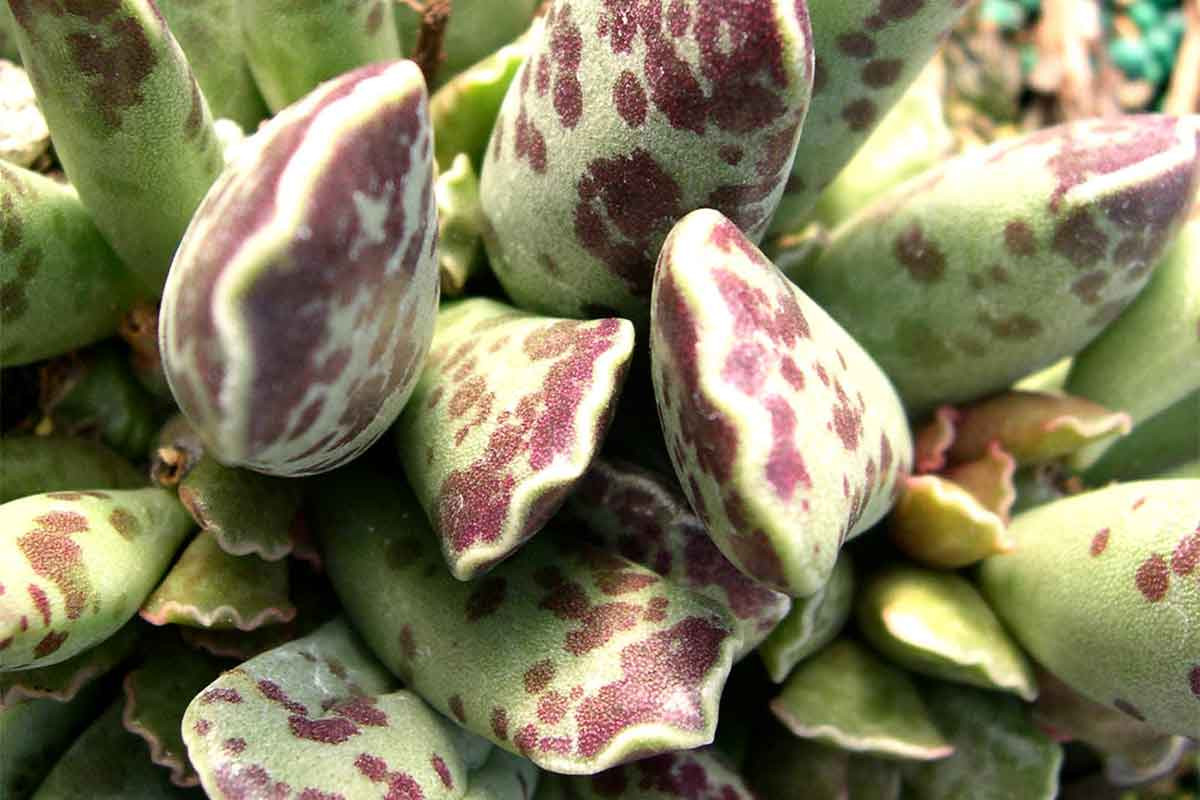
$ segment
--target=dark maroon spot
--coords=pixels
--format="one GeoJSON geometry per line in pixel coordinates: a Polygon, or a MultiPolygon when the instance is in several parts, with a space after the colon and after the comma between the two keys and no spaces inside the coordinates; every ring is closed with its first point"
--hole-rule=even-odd
{"type": "Polygon", "coordinates": [[[236,755],[241,753],[245,750],[247,742],[242,738],[237,737],[227,739],[221,744],[226,753],[232,755],[236,755]]]}
{"type": "Polygon", "coordinates": [[[876,44],[872,37],[860,31],[855,31],[839,35],[836,40],[837,49],[844,54],[859,59],[866,59],[872,57],[876,50],[876,44]]]}
{"type": "Polygon", "coordinates": [[[34,584],[29,584],[27,588],[29,594],[43,620],[43,626],[49,626],[51,619],[51,610],[49,598],[41,588],[34,584]]]}
{"type": "Polygon", "coordinates": [[[805,382],[804,373],[796,363],[791,356],[785,356],[782,361],[780,369],[781,374],[788,383],[793,388],[798,391],[803,390],[805,386],[805,382]]]}
{"type": "Polygon", "coordinates": [[[420,786],[409,774],[399,771],[390,771],[386,761],[378,757],[363,753],[356,757],[354,764],[361,774],[374,783],[387,783],[387,792],[383,800],[425,800],[425,795],[420,786]]]}
{"type": "Polygon", "coordinates": [[[212,727],[212,723],[208,720],[203,718],[196,721],[193,726],[193,730],[197,735],[202,737],[207,735],[210,731],[212,727]]]}
{"type": "Polygon", "coordinates": [[[200,697],[201,704],[210,704],[216,702],[220,702],[234,704],[242,703],[242,697],[236,689],[219,687],[205,691],[200,697]]]}
{"type": "Polygon", "coordinates": [[[764,404],[771,416],[772,436],[773,444],[766,466],[766,478],[780,498],[786,501],[791,499],[798,484],[811,489],[812,483],[803,458],[795,445],[795,435],[797,423],[794,411],[784,398],[774,395],[766,399],[764,404]]]}
{"type": "Polygon", "coordinates": [[[469,622],[474,622],[491,614],[500,608],[504,601],[506,592],[506,578],[492,576],[484,579],[475,589],[467,600],[466,617],[469,622]]]}
{"type": "Polygon", "coordinates": [[[837,402],[833,407],[832,426],[847,451],[857,450],[863,428],[862,417],[862,411],[853,406],[839,381],[835,379],[834,386],[837,397],[837,402]]]}
{"type": "Polygon", "coordinates": [[[1018,312],[1005,317],[992,317],[985,311],[981,311],[977,317],[978,321],[997,338],[1005,339],[1024,340],[1032,339],[1042,332],[1043,326],[1039,321],[1023,313],[1018,312]]]}
{"type": "Polygon", "coordinates": [[[1024,221],[1017,219],[1007,222],[1004,231],[1004,239],[1006,248],[1011,254],[1022,257],[1033,256],[1037,250],[1037,242],[1032,228],[1024,221]]]}
{"type": "Polygon", "coordinates": [[[648,109],[648,101],[644,90],[636,75],[628,70],[624,70],[613,87],[613,101],[615,108],[628,125],[634,128],[640,127],[645,122],[648,109]]]}
{"type": "Polygon", "coordinates": [[[1096,557],[1103,553],[1107,546],[1110,536],[1110,528],[1104,528],[1097,532],[1093,537],[1089,552],[1092,557],[1096,557]]]}
{"type": "Polygon", "coordinates": [[[735,145],[723,145],[718,149],[718,154],[722,161],[732,166],[739,164],[744,157],[745,154],[742,148],[735,145]]]}
{"type": "Polygon", "coordinates": [[[547,688],[554,678],[556,670],[553,662],[547,658],[536,663],[525,672],[523,680],[526,692],[532,694],[538,694],[547,688]]]}
{"type": "Polygon", "coordinates": [[[893,252],[898,261],[904,266],[914,280],[921,283],[934,283],[942,279],[946,264],[944,255],[935,243],[925,238],[923,231],[915,221],[902,233],[895,238],[893,245],[893,252]]]}
{"type": "Polygon", "coordinates": [[[508,721],[506,709],[499,707],[495,707],[492,711],[490,719],[491,729],[498,740],[505,741],[508,737],[508,721]]]}
{"type": "Polygon", "coordinates": [[[454,694],[449,698],[448,703],[450,709],[454,717],[461,723],[466,723],[466,716],[464,704],[460,695],[454,694]]]}
{"type": "Polygon", "coordinates": [[[1160,602],[1166,595],[1169,587],[1169,572],[1166,560],[1160,554],[1153,554],[1144,561],[1138,568],[1135,575],[1135,582],[1138,589],[1149,602],[1160,602]]]}
{"type": "Polygon", "coordinates": [[[861,75],[864,84],[872,88],[883,88],[891,85],[898,79],[903,67],[903,62],[898,59],[874,59],[863,67],[861,75]]]}
{"type": "Polygon", "coordinates": [[[440,756],[435,754],[431,758],[431,765],[437,773],[444,787],[450,790],[455,786],[449,770],[445,762],[440,756]]]}
{"type": "Polygon", "coordinates": [[[38,642],[33,651],[36,658],[44,658],[56,652],[66,640],[69,634],[65,631],[61,632],[50,631],[38,642]]]}
{"type": "Polygon", "coordinates": [[[1113,706],[1117,709],[1129,716],[1137,720],[1145,722],[1146,718],[1134,705],[1125,700],[1118,698],[1113,701],[1113,706]]]}
{"type": "MultiPolygon", "coordinates": [[[[368,696],[353,696],[348,699],[342,700],[333,704],[329,710],[337,716],[345,718],[359,725],[367,727],[386,727],[388,723],[388,718],[385,712],[376,707],[377,702],[376,698],[368,696]]],[[[345,672],[343,668],[341,678],[345,681],[345,672]]]]}
{"type": "Polygon", "coordinates": [[[566,715],[569,708],[569,698],[555,691],[549,691],[538,700],[537,714],[540,721],[548,725],[554,725],[561,721],[566,715]]]}
{"type": "Polygon", "coordinates": [[[859,132],[865,131],[873,125],[877,116],[877,108],[872,100],[865,98],[859,98],[845,105],[842,109],[841,116],[852,131],[859,132]]]}
{"type": "Polygon", "coordinates": [[[557,66],[553,95],[553,105],[563,126],[571,130],[578,124],[583,112],[583,91],[577,75],[582,55],[582,38],[579,28],[571,19],[571,6],[562,3],[554,19],[549,38],[550,52],[557,66]]]}
{"type": "Polygon", "coordinates": [[[766,381],[768,372],[767,351],[763,346],[753,341],[744,341],[734,346],[726,358],[721,374],[724,380],[735,386],[747,395],[755,396],[766,381]]]}
{"type": "Polygon", "coordinates": [[[1090,305],[1096,305],[1101,301],[1100,290],[1109,282],[1110,274],[1101,270],[1095,270],[1080,277],[1071,284],[1070,290],[1083,302],[1090,305]]]}
{"type": "Polygon", "coordinates": [[[1191,692],[1195,697],[1200,698],[1200,665],[1192,667],[1189,673],[1189,680],[1191,692]]]}
{"type": "Polygon", "coordinates": [[[1200,563],[1200,529],[1183,537],[1173,552],[1171,566],[1174,573],[1180,576],[1190,575],[1200,563]]]}
{"type": "MultiPolygon", "coordinates": [[[[1116,172],[1170,149],[1178,143],[1177,121],[1174,117],[1160,116],[1156,117],[1140,117],[1125,124],[1118,124],[1104,139],[1101,145],[1093,138],[1080,139],[1070,135],[1062,137],[1058,152],[1048,159],[1047,165],[1059,180],[1050,200],[1051,211],[1057,211],[1065,195],[1072,189],[1091,178],[1116,172]]],[[[1060,129],[1050,129],[1046,137],[1061,137],[1060,129]]]]}
{"type": "Polygon", "coordinates": [[[279,685],[266,679],[261,679],[256,683],[257,687],[264,697],[273,702],[280,705],[293,714],[303,717],[308,717],[307,708],[302,704],[291,700],[279,685]]]}
{"type": "Polygon", "coordinates": [[[1104,257],[1108,246],[1108,236],[1099,228],[1087,208],[1080,208],[1072,212],[1056,225],[1052,245],[1053,250],[1079,268],[1086,268],[1094,265],[1104,257]]]}

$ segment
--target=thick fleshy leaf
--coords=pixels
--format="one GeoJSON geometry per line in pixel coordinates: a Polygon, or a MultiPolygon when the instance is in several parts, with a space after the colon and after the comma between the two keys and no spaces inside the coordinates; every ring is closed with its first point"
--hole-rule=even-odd
{"type": "Polygon", "coordinates": [[[126,624],[158,581],[191,526],[191,518],[172,495],[161,489],[61,492],[35,495],[0,505],[0,670],[29,669],[57,664],[102,642],[126,624]]]}
{"type": "Polygon", "coordinates": [[[25,364],[71,351],[114,334],[123,315],[142,292],[137,279],[124,267],[98,230],[73,189],[21,167],[0,162],[0,323],[5,331],[0,349],[0,366],[25,364]]]}
{"type": "Polygon", "coordinates": [[[126,676],[123,683],[124,699],[122,722],[125,729],[143,739],[148,748],[150,761],[170,770],[170,779],[173,784],[184,787],[196,786],[200,783],[187,755],[181,727],[185,711],[191,699],[216,678],[225,664],[182,644],[174,634],[158,639],[144,662],[126,676]]]}
{"type": "Polygon", "coordinates": [[[959,403],[1002,389],[1021,377],[1080,349],[1120,313],[1148,280],[1153,265],[1188,212],[1200,164],[1197,119],[1144,115],[1070,123],[973,151],[946,162],[896,188],[841,226],[818,262],[800,277],[800,285],[868,350],[894,382],[910,413],[920,415],[940,403],[959,403]]]}
{"type": "Polygon", "coordinates": [[[825,647],[837,636],[850,616],[856,583],[852,561],[847,553],[841,553],[829,580],[816,594],[795,601],[790,612],[759,648],[759,653],[773,682],[782,684],[797,664],[825,647]]]}
{"type": "MultiPolygon", "coordinates": [[[[1190,218],[1163,256],[1147,286],[1121,317],[1075,357],[1066,385],[1070,392],[1130,414],[1135,425],[1143,422],[1200,388],[1200,371],[1195,367],[1200,360],[1200,198],[1196,198],[1190,218]]],[[[1085,448],[1073,461],[1080,468],[1093,464],[1105,450],[1104,443],[1085,448]]]]}
{"type": "Polygon", "coordinates": [[[1016,516],[1009,529],[1016,543],[1011,553],[986,559],[980,573],[982,588],[991,606],[1034,659],[1081,694],[1142,719],[1163,732],[1196,737],[1200,732],[1200,629],[1185,623],[1200,612],[1200,480],[1173,480],[1122,484],[1056,501],[1016,516]]]}
{"type": "Polygon", "coordinates": [[[531,761],[498,748],[493,748],[489,754],[485,763],[479,768],[470,772],[466,793],[463,796],[463,800],[530,800],[538,790],[542,774],[531,761]]]}
{"type": "Polygon", "coordinates": [[[288,574],[286,562],[267,562],[254,555],[238,556],[227,554],[209,531],[201,531],[183,552],[178,561],[141,607],[140,616],[155,625],[175,624],[196,627],[249,630],[290,621],[297,611],[288,598],[288,574]]]}
{"type": "Polygon", "coordinates": [[[959,464],[945,471],[944,476],[967,491],[980,506],[994,514],[1006,525],[1009,520],[1011,510],[1016,497],[1014,478],[1016,470],[1016,460],[996,441],[991,441],[984,454],[974,460],[959,464]]]}
{"type": "Polygon", "coordinates": [[[467,155],[461,152],[438,176],[435,186],[438,210],[438,254],[442,296],[455,297],[461,295],[467,282],[482,265],[482,235],[483,219],[478,197],[478,179],[467,155]]]}
{"type": "Polygon", "coordinates": [[[0,4],[0,59],[9,59],[0,64],[0,161],[29,169],[43,160],[51,145],[49,129],[44,116],[38,106],[35,92],[26,71],[15,63],[20,58],[9,28],[15,23],[6,4],[0,4]]]}
{"type": "Polygon", "coordinates": [[[949,405],[944,405],[937,408],[930,420],[917,431],[914,437],[915,464],[914,471],[918,474],[938,473],[946,464],[949,450],[956,438],[959,413],[957,409],[949,405]]]}
{"type": "Polygon", "coordinates": [[[1073,356],[1067,356],[1052,364],[1028,375],[1015,383],[1012,388],[1017,391],[1026,391],[1039,393],[1060,394],[1065,394],[1065,383],[1073,362],[1073,356]]]}
{"type": "Polygon", "coordinates": [[[208,108],[184,56],[154,3],[149,0],[116,0],[98,5],[49,4],[26,0],[9,0],[21,53],[53,135],[56,154],[100,232],[150,293],[159,294],[178,243],[194,211],[224,164],[208,108]]]}
{"type": "Polygon", "coordinates": [[[174,414],[163,423],[156,435],[156,441],[149,456],[150,466],[149,470],[150,478],[153,483],[166,488],[176,488],[179,484],[201,460],[204,455],[204,445],[191,423],[181,414],[174,414]]]}
{"type": "MultiPolygon", "coordinates": [[[[777,232],[787,232],[796,229],[823,191],[865,143],[876,126],[919,74],[951,27],[971,2],[967,0],[935,0],[931,2],[868,3],[839,0],[808,0],[812,17],[816,72],[810,111],[791,171],[787,189],[771,227],[777,232]]],[[[934,150],[932,141],[924,147],[934,150]]]]}
{"type": "MultiPolygon", "coordinates": [[[[441,85],[514,39],[529,26],[542,0],[453,0],[449,22],[442,44],[446,58],[437,69],[434,85],[441,85]]],[[[397,24],[405,55],[412,56],[421,24],[421,16],[411,4],[398,3],[396,9],[397,24]]]]}
{"type": "Polygon", "coordinates": [[[727,610],[741,643],[734,661],[749,654],[772,632],[793,606],[790,597],[759,584],[737,570],[714,545],[705,528],[668,480],[624,462],[596,459],[564,506],[563,517],[576,521],[587,529],[587,538],[601,548],[615,552],[662,575],[670,581],[706,595],[727,610]]]}
{"type": "Polygon", "coordinates": [[[8,800],[25,800],[32,795],[46,774],[79,733],[98,713],[106,699],[97,685],[69,703],[48,699],[30,700],[11,707],[0,708],[0,740],[4,753],[0,760],[0,795],[8,800]]]}
{"type": "Polygon", "coordinates": [[[950,681],[965,683],[984,688],[1010,691],[1030,702],[1037,696],[1037,688],[1032,667],[973,585],[958,575],[899,565],[893,565],[867,579],[856,601],[856,617],[860,631],[875,648],[895,662],[915,672],[950,681]]]}
{"type": "Polygon", "coordinates": [[[889,534],[898,548],[915,561],[933,567],[954,569],[971,565],[990,555],[1007,552],[1013,548],[1003,518],[982,505],[967,489],[950,480],[933,475],[921,475],[908,478],[888,524],[889,534]]]}
{"type": "MultiPolygon", "coordinates": [[[[431,340],[438,293],[432,153],[425,88],[418,68],[410,62],[373,64],[325,84],[271,120],[237,149],[236,157],[200,207],[181,244],[165,290],[160,318],[161,347],[168,379],[181,407],[219,462],[274,474],[297,475],[328,470],[360,454],[392,424],[411,392],[431,340]]],[[[283,48],[295,45],[271,28],[269,36],[283,48]]]]}
{"type": "Polygon", "coordinates": [[[537,793],[538,800],[557,798],[564,800],[601,800],[608,797],[617,800],[755,800],[756,796],[737,772],[727,764],[719,752],[710,747],[665,754],[637,761],[588,776],[545,775],[542,784],[558,783],[557,788],[547,784],[537,793]]]}
{"type": "Polygon", "coordinates": [[[934,726],[912,681],[905,672],[881,660],[864,647],[848,639],[840,639],[802,664],[791,674],[780,695],[770,702],[771,711],[795,735],[852,751],[892,758],[925,760],[945,758],[953,749],[934,726]]]}
{"type": "Polygon", "coordinates": [[[496,276],[518,306],[570,318],[617,314],[645,324],[655,258],[671,227],[693,209],[718,208],[758,241],[782,193],[808,104],[813,75],[807,5],[801,0],[752,0],[735,4],[697,0],[646,3],[634,14],[624,6],[598,0],[554,0],[545,17],[545,32],[509,87],[481,172],[481,201],[489,223],[485,243],[496,276]]]}
{"type": "Polygon", "coordinates": [[[294,621],[290,623],[262,627],[249,631],[180,627],[180,634],[184,641],[190,646],[212,655],[224,658],[230,658],[240,662],[248,660],[262,653],[280,646],[299,637],[298,626],[294,621]]]}
{"type": "Polygon", "coordinates": [[[753,789],[762,800],[795,800],[799,792],[806,800],[899,800],[901,788],[900,768],[895,762],[852,752],[794,736],[785,730],[772,728],[767,735],[755,743],[754,754],[747,772],[753,789]]]}
{"type": "Polygon", "coordinates": [[[565,773],[594,773],[633,758],[708,744],[715,733],[717,705],[737,644],[727,620],[710,601],[620,557],[578,544],[575,537],[543,533],[484,579],[469,584],[457,581],[445,572],[435,539],[415,499],[402,485],[351,469],[323,479],[317,487],[315,525],[323,546],[328,572],[349,617],[379,657],[434,707],[502,747],[525,756],[543,768],[565,773]]]}
{"type": "Polygon", "coordinates": [[[1016,471],[1013,476],[1013,488],[1016,494],[1010,509],[1011,514],[1020,513],[1035,507],[1058,499],[1069,493],[1072,483],[1082,490],[1076,479],[1069,478],[1065,466],[1053,463],[1024,468],[1016,471]]]}
{"type": "Polygon", "coordinates": [[[6,436],[0,438],[0,503],[39,493],[86,488],[125,489],[148,485],[147,477],[126,460],[102,444],[78,437],[58,436],[6,436]]]}
{"type": "Polygon", "coordinates": [[[1154,477],[1171,469],[1195,459],[1198,451],[1196,432],[1200,427],[1200,389],[1136,426],[1131,433],[1120,439],[1103,453],[1102,457],[1084,472],[1083,477],[1088,486],[1100,486],[1112,480],[1129,481],[1154,477]]]}
{"type": "Polygon", "coordinates": [[[84,689],[127,659],[134,651],[142,631],[141,623],[133,621],[95,646],[59,663],[35,669],[0,672],[0,709],[17,705],[35,699],[48,699],[69,704],[84,689]]]}
{"type": "Polygon", "coordinates": [[[1003,694],[949,684],[939,684],[928,688],[923,694],[935,722],[953,744],[954,752],[948,759],[905,767],[904,796],[916,800],[1049,800],[1057,796],[1059,767],[1063,757],[1061,748],[1032,725],[1028,707],[1017,699],[1003,694]]]}
{"type": "Polygon", "coordinates": [[[652,371],[658,407],[676,471],[688,499],[725,555],[747,575],[797,597],[814,594],[829,578],[842,543],[876,523],[890,509],[913,457],[909,429],[894,389],[872,360],[825,312],[786,280],[730,221],[713,210],[692,213],[675,227],[664,245],[655,277],[651,330],[652,371]]]}
{"type": "Polygon", "coordinates": [[[237,0],[233,5],[236,19],[226,20],[235,30],[240,27],[245,55],[257,85],[272,112],[278,112],[303,97],[323,82],[368,64],[393,60],[402,57],[393,14],[396,3],[355,0],[345,3],[331,4],[322,0],[237,0]]]}
{"type": "Polygon", "coordinates": [[[633,349],[634,331],[629,321],[613,318],[587,322],[540,317],[488,299],[477,298],[450,305],[440,312],[431,352],[414,394],[396,429],[396,441],[409,481],[440,538],[447,563],[455,576],[465,581],[510,555],[541,529],[585,471],[604,436],[633,349]]]}
{"type": "Polygon", "coordinates": [[[300,511],[301,493],[297,482],[261,475],[247,470],[225,467],[209,456],[199,460],[179,484],[179,497],[202,529],[211,533],[220,547],[228,553],[239,556],[254,555],[273,561],[286,557],[294,548],[289,535],[300,511]]]}
{"type": "Polygon", "coordinates": [[[379,665],[344,621],[338,619],[306,637],[267,652],[222,675],[191,701],[181,724],[189,755],[206,792],[213,800],[273,796],[326,798],[383,796],[445,800],[462,797],[467,775],[449,724],[409,691],[393,691],[395,680],[379,665]]]}

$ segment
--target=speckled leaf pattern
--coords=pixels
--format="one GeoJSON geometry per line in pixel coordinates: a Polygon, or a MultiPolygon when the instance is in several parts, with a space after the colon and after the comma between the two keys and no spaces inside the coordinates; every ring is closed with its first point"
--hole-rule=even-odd
{"type": "Polygon", "coordinates": [[[168,378],[179,404],[219,462],[278,475],[308,474],[330,469],[360,454],[392,424],[412,390],[431,339],[438,292],[432,152],[425,88],[417,66],[410,62],[373,64],[326,83],[272,119],[238,149],[237,156],[204,201],[182,242],[166,287],[160,318],[160,341],[168,378]]]}
{"type": "Polygon", "coordinates": [[[809,740],[797,738],[785,731],[772,729],[757,740],[748,770],[753,788],[760,800],[795,800],[799,791],[806,800],[900,800],[901,784],[900,771],[896,762],[855,753],[809,740]]]}
{"type": "Polygon", "coordinates": [[[892,540],[906,556],[924,565],[940,568],[956,569],[974,564],[988,556],[1011,551],[1013,545],[1003,519],[980,503],[970,491],[951,480],[934,475],[920,475],[907,479],[895,508],[888,521],[888,530],[892,540]]]}
{"type": "Polygon", "coordinates": [[[828,581],[818,592],[808,597],[794,601],[791,611],[757,649],[772,681],[778,684],[783,683],[797,664],[822,649],[837,637],[850,616],[856,585],[855,573],[850,556],[843,552],[839,557],[828,581]]]}
{"type": "Polygon", "coordinates": [[[526,759],[498,748],[492,748],[484,764],[470,773],[466,792],[463,796],[463,800],[530,800],[535,794],[540,783],[542,774],[533,763],[526,759]]]}
{"type": "Polygon", "coordinates": [[[959,156],[899,186],[841,226],[816,264],[799,277],[800,285],[856,338],[894,381],[910,413],[917,415],[940,403],[959,403],[1002,388],[1023,376],[1080,349],[1118,315],[1144,285],[1156,260],[1189,210],[1200,158],[1198,119],[1145,115],[1102,121],[1084,121],[1046,129],[959,156]]]}
{"type": "Polygon", "coordinates": [[[558,783],[557,792],[548,786],[537,794],[538,800],[548,800],[555,797],[565,800],[601,800],[608,797],[617,800],[755,800],[755,796],[742,777],[730,766],[719,752],[710,747],[664,754],[613,768],[591,776],[546,775],[542,781],[547,784],[558,783]]]}
{"type": "Polygon", "coordinates": [[[467,155],[461,152],[439,176],[435,184],[438,212],[438,254],[442,296],[450,298],[461,295],[468,280],[483,266],[482,253],[482,233],[483,219],[479,201],[477,176],[467,155]]]}
{"type": "Polygon", "coordinates": [[[545,532],[485,578],[470,584],[455,581],[445,570],[423,514],[407,490],[368,473],[345,471],[321,480],[314,522],[325,552],[327,570],[350,619],[381,659],[434,707],[502,747],[554,772],[592,774],[633,758],[711,743],[719,698],[737,645],[728,621],[710,601],[620,557],[579,544],[576,536],[545,532]]]}
{"type": "MultiPolygon", "coordinates": [[[[439,87],[515,38],[527,28],[542,0],[454,0],[443,44],[446,59],[438,68],[434,84],[439,87]]],[[[412,55],[420,25],[420,15],[406,3],[398,3],[396,7],[397,24],[405,55],[412,55]]]]}
{"type": "Polygon", "coordinates": [[[461,580],[471,579],[513,553],[543,526],[583,474],[603,439],[634,345],[633,325],[616,317],[588,322],[540,317],[488,299],[477,298],[446,306],[439,314],[432,349],[410,403],[397,426],[396,441],[408,479],[439,536],[450,571],[461,580]]]}
{"type": "Polygon", "coordinates": [[[0,325],[5,333],[0,348],[0,365],[7,367],[59,355],[113,335],[124,312],[135,302],[141,292],[137,279],[126,269],[98,231],[74,190],[29,170],[0,162],[0,325]]]}
{"type": "Polygon", "coordinates": [[[295,524],[300,510],[301,492],[296,482],[262,475],[246,470],[223,466],[211,457],[203,457],[179,483],[179,497],[201,528],[211,533],[224,551],[237,556],[255,555],[273,561],[286,557],[294,548],[289,533],[295,524]]]}
{"type": "Polygon", "coordinates": [[[35,495],[0,505],[0,670],[29,669],[57,664],[105,640],[126,623],[159,580],[191,525],[190,517],[173,496],[161,489],[60,492],[35,495]]]}
{"type": "Polygon", "coordinates": [[[1010,691],[1030,702],[1037,696],[1037,688],[1032,667],[973,585],[958,575],[906,566],[892,566],[866,580],[861,593],[856,599],[856,617],[859,629],[870,644],[894,662],[920,674],[986,688],[1010,691]]]}
{"type": "Polygon", "coordinates": [[[36,699],[6,708],[0,708],[0,741],[3,745],[4,755],[0,760],[0,795],[9,800],[24,800],[32,795],[53,764],[71,744],[80,731],[96,716],[105,699],[99,692],[98,686],[69,704],[51,699],[36,699]]]}
{"type": "Polygon", "coordinates": [[[906,672],[882,660],[863,646],[849,639],[839,639],[820,653],[802,664],[791,674],[780,695],[770,702],[771,711],[794,735],[859,753],[873,754],[889,758],[927,760],[947,757],[953,749],[933,724],[913,682],[906,672]]]}
{"type": "Polygon", "coordinates": [[[1029,800],[1049,800],[1057,796],[1058,772],[1063,756],[1061,748],[1032,725],[1028,708],[1017,699],[1004,694],[948,684],[927,687],[923,695],[937,724],[954,746],[954,754],[947,759],[906,767],[904,781],[905,797],[915,800],[1010,800],[1017,797],[1029,800]]]}
{"type": "Polygon", "coordinates": [[[663,477],[623,462],[596,459],[564,506],[563,517],[579,522],[587,531],[587,538],[599,547],[619,554],[662,575],[670,581],[706,595],[728,611],[740,642],[735,661],[748,655],[772,632],[793,606],[790,597],[759,584],[737,570],[715,546],[704,527],[675,488],[663,477]]]}
{"type": "Polygon", "coordinates": [[[130,463],[101,443],[82,438],[57,435],[47,436],[6,435],[0,439],[0,503],[43,492],[93,488],[110,489],[125,489],[147,485],[146,477],[130,463]]]}
{"type": "Polygon", "coordinates": [[[201,531],[183,552],[178,561],[141,607],[139,616],[155,625],[176,624],[197,627],[247,630],[290,621],[297,611],[288,598],[288,566],[286,561],[268,562],[254,555],[238,556],[227,554],[209,531],[201,531]]]}
{"type": "Polygon", "coordinates": [[[813,22],[813,44],[816,68],[811,106],[784,195],[771,228],[777,232],[788,232],[800,225],[820,194],[856,154],[888,110],[897,102],[931,57],[944,34],[949,31],[972,0],[808,0],[813,22]]]}
{"type": "Polygon", "coordinates": [[[98,679],[109,673],[133,653],[143,630],[141,624],[135,619],[95,646],[59,663],[40,668],[0,672],[0,709],[17,705],[36,699],[49,699],[63,703],[71,703],[79,693],[98,679]]]}
{"type": "Polygon", "coordinates": [[[713,210],[692,213],[674,228],[663,247],[655,277],[651,330],[652,372],[657,403],[676,473],[689,501],[724,554],[746,574],[794,597],[814,594],[828,580],[842,543],[870,527],[887,512],[912,462],[912,442],[896,392],[868,355],[823,311],[770,264],[732,222],[713,210]]]}
{"type": "Polygon", "coordinates": [[[100,4],[51,4],[28,0],[9,0],[21,54],[52,132],[56,154],[100,232],[151,293],[159,294],[178,243],[194,211],[224,164],[208,108],[184,56],[154,3],[149,0],[114,0],[100,4]]]}
{"type": "Polygon", "coordinates": [[[236,0],[233,6],[237,16],[226,23],[241,29],[246,59],[258,87],[272,112],[277,112],[298,100],[323,82],[368,64],[393,60],[402,57],[394,19],[394,3],[381,0],[236,0]]]}
{"type": "Polygon", "coordinates": [[[467,776],[448,723],[409,691],[394,691],[395,681],[373,657],[346,623],[338,618],[308,636],[265,653],[223,674],[193,699],[184,716],[182,728],[188,752],[207,794],[215,800],[275,796],[349,799],[378,796],[432,800],[456,800],[463,795],[467,776]]]}
{"type": "Polygon", "coordinates": [[[718,208],[758,241],[780,197],[806,111],[813,78],[810,28],[805,0],[754,0],[733,4],[718,0],[655,0],[639,4],[609,0],[555,0],[546,14],[544,34],[510,86],[494,130],[481,175],[481,199],[490,226],[485,241],[492,266],[508,294],[522,307],[568,317],[618,314],[645,324],[655,256],[672,226],[692,209],[718,208]]]}
{"type": "Polygon", "coordinates": [[[1105,451],[1100,459],[1085,470],[1084,479],[1089,486],[1100,486],[1112,480],[1128,481],[1154,477],[1196,458],[1198,452],[1195,435],[1200,425],[1200,390],[1197,390],[1149,419],[1139,423],[1130,434],[1120,439],[1105,451]]]}
{"type": "Polygon", "coordinates": [[[1036,661],[1083,695],[1144,720],[1163,732],[1195,737],[1200,731],[1200,629],[1190,624],[1200,609],[1200,480],[1175,480],[1126,483],[1058,500],[1015,517],[1010,528],[1016,545],[1011,553],[985,560],[980,575],[985,597],[1015,637],[1036,661]]]}

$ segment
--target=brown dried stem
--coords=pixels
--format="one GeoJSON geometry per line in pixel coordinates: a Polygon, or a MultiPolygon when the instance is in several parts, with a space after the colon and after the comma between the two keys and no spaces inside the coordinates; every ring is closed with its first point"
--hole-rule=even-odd
{"type": "Polygon", "coordinates": [[[415,47],[411,58],[421,69],[427,85],[432,86],[437,72],[446,57],[444,46],[444,38],[452,10],[452,0],[401,0],[407,5],[422,16],[422,20],[415,47]]]}

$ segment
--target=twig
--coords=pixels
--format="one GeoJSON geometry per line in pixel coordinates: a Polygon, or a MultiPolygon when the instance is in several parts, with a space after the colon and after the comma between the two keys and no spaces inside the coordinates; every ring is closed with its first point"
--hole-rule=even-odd
{"type": "Polygon", "coordinates": [[[422,20],[415,47],[411,58],[421,69],[427,85],[432,86],[435,75],[445,59],[444,40],[446,30],[452,10],[452,0],[427,0],[423,3],[418,0],[400,0],[422,15],[422,20]]]}
{"type": "Polygon", "coordinates": [[[1185,35],[1181,43],[1170,84],[1164,102],[1164,112],[1171,114],[1186,114],[1200,112],[1200,0],[1189,0],[1185,6],[1187,26],[1185,35]]]}

